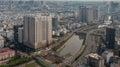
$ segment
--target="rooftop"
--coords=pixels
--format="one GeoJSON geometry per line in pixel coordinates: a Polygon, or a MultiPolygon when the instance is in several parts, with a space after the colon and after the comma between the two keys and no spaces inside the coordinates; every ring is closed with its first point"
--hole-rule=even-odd
{"type": "Polygon", "coordinates": [[[1,48],[0,51],[0,56],[8,54],[12,52],[16,52],[14,50],[7,48],[1,48]]]}
{"type": "Polygon", "coordinates": [[[0,34],[0,40],[3,40],[4,39],[0,34]]]}
{"type": "Polygon", "coordinates": [[[111,53],[114,54],[112,50],[107,50],[102,53],[107,54],[111,53]]]}
{"type": "Polygon", "coordinates": [[[89,54],[85,57],[90,57],[98,60],[98,59],[103,58],[96,53],[91,53],[89,54]]]}

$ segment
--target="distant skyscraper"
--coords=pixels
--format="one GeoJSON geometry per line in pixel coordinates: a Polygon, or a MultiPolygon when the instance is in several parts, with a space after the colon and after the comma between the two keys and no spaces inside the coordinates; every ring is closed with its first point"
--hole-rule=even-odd
{"type": "Polygon", "coordinates": [[[24,16],[24,25],[23,23],[24,29],[24,45],[25,45],[31,48],[36,49],[41,48],[39,47],[44,47],[47,45],[45,44],[50,44],[52,40],[52,20],[50,14],[46,13],[42,14],[41,14],[33,16],[34,15],[28,16],[24,16]]]}
{"type": "Polygon", "coordinates": [[[93,22],[94,19],[93,10],[91,7],[81,6],[79,8],[79,18],[81,22],[86,22],[84,23],[93,22]]]}
{"type": "Polygon", "coordinates": [[[53,17],[52,20],[52,30],[55,31],[57,30],[58,22],[58,18],[57,17],[53,17]]]}
{"type": "Polygon", "coordinates": [[[112,0],[109,4],[109,7],[110,13],[114,13],[114,12],[118,11],[119,7],[119,3],[118,2],[114,2],[112,0]]]}
{"type": "Polygon", "coordinates": [[[41,5],[43,9],[50,9],[50,8],[46,3],[46,1],[41,1],[41,5]]]}
{"type": "Polygon", "coordinates": [[[94,19],[95,20],[99,20],[100,18],[100,6],[96,7],[94,7],[93,9],[94,13],[93,11],[94,19]]]}
{"type": "Polygon", "coordinates": [[[107,28],[106,31],[106,47],[109,49],[113,49],[115,46],[115,29],[113,28],[107,28]]]}

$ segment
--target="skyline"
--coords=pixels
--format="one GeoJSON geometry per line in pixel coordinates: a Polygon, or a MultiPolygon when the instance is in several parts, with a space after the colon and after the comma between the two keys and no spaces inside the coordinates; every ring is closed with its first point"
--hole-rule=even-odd
{"type": "Polygon", "coordinates": [[[83,2],[88,1],[120,1],[120,0],[0,0],[1,1],[85,1],[83,2]]]}
{"type": "Polygon", "coordinates": [[[109,0],[0,0],[0,54],[0,67],[109,67],[115,67],[119,66],[120,67],[120,35],[119,37],[120,31],[120,0],[113,0],[115,1],[109,0]]]}

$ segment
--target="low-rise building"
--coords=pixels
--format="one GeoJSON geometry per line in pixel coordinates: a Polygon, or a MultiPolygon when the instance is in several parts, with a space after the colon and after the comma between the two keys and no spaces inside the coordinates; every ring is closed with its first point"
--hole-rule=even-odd
{"type": "Polygon", "coordinates": [[[93,53],[89,54],[86,56],[88,65],[92,67],[105,67],[104,63],[104,59],[99,55],[96,53],[93,53]]]}
{"type": "Polygon", "coordinates": [[[4,46],[4,39],[0,34],[0,48],[3,48],[4,46]]]}
{"type": "Polygon", "coordinates": [[[105,64],[106,62],[107,64],[110,62],[110,58],[114,56],[114,53],[112,51],[108,50],[106,52],[105,50],[102,54],[102,56],[105,60],[105,64]]]}
{"type": "Polygon", "coordinates": [[[1,48],[0,51],[0,63],[2,63],[7,62],[10,58],[15,56],[15,51],[11,49],[7,48],[1,48]]]}
{"type": "Polygon", "coordinates": [[[120,58],[118,56],[114,56],[111,58],[110,67],[120,67],[120,58]]]}

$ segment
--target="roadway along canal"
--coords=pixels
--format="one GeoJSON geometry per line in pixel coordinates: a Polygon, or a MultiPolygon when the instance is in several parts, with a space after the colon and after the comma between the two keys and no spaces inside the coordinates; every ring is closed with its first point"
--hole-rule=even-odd
{"type": "Polygon", "coordinates": [[[80,49],[84,39],[83,38],[82,40],[80,35],[73,35],[64,45],[66,46],[59,52],[59,56],[66,56],[67,55],[72,56],[76,54],[80,49]]]}

